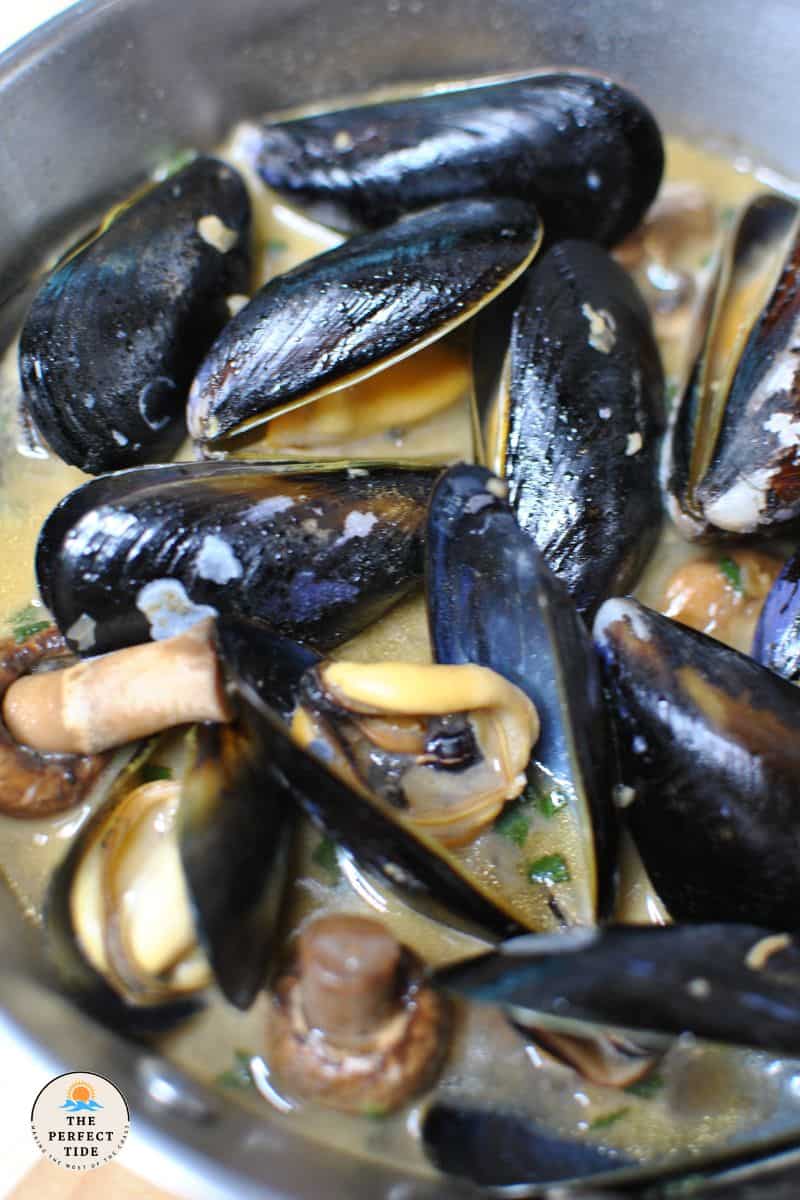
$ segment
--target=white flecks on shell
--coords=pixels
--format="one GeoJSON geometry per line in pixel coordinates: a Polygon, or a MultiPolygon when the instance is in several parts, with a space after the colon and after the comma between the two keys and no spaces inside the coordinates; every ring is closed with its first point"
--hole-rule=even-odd
{"type": "Polygon", "coordinates": [[[764,429],[768,432],[773,433],[777,436],[780,446],[784,448],[797,448],[800,443],[800,417],[793,413],[774,412],[764,424],[764,429]]]}
{"type": "Polygon", "coordinates": [[[490,478],[487,483],[487,492],[499,499],[504,500],[508,498],[508,486],[504,481],[498,478],[490,478]]]}
{"type": "Polygon", "coordinates": [[[745,958],[745,962],[748,967],[755,970],[760,970],[764,968],[767,962],[772,955],[790,947],[792,943],[790,935],[786,933],[768,935],[753,944],[745,958]]]}
{"type": "Polygon", "coordinates": [[[238,240],[239,236],[237,232],[227,227],[218,216],[210,214],[200,218],[197,223],[197,230],[200,237],[208,244],[223,254],[231,250],[238,240]]]}
{"type": "Polygon", "coordinates": [[[626,456],[632,456],[636,454],[642,449],[643,443],[643,438],[640,432],[636,431],[627,434],[626,456]]]}
{"type": "Polygon", "coordinates": [[[708,980],[700,976],[689,981],[686,986],[686,990],[689,995],[696,999],[706,999],[710,997],[711,993],[711,986],[708,980]]]}
{"type": "Polygon", "coordinates": [[[750,532],[757,528],[762,514],[766,509],[775,468],[771,467],[752,471],[748,476],[740,478],[729,488],[719,496],[704,504],[704,512],[707,520],[718,528],[741,533],[750,532]]]}
{"type": "Polygon", "coordinates": [[[602,407],[597,410],[598,416],[601,420],[609,420],[612,415],[612,409],[609,407],[602,407]]]}
{"type": "Polygon", "coordinates": [[[87,613],[83,613],[66,631],[66,638],[77,647],[81,653],[90,650],[95,644],[96,621],[87,613]]]}
{"type": "Polygon", "coordinates": [[[111,434],[114,440],[119,446],[123,447],[129,445],[129,440],[127,436],[117,429],[111,429],[111,434]]]}
{"type": "Polygon", "coordinates": [[[195,560],[195,567],[198,577],[220,584],[225,584],[233,579],[240,578],[243,573],[242,565],[235,555],[229,543],[217,534],[207,534],[204,538],[195,560]]]}
{"type": "Polygon", "coordinates": [[[256,505],[249,511],[248,520],[255,522],[267,520],[273,516],[278,515],[294,507],[295,500],[288,496],[280,495],[267,498],[256,505]]]}
{"type": "Polygon", "coordinates": [[[246,294],[232,294],[226,297],[226,304],[231,317],[236,316],[249,302],[249,298],[246,294]]]}
{"type": "Polygon", "coordinates": [[[141,588],[136,599],[136,606],[146,617],[150,625],[151,636],[156,640],[163,640],[183,632],[205,618],[218,616],[218,610],[211,606],[193,603],[180,580],[169,578],[165,578],[149,582],[141,588]]]}
{"type": "Polygon", "coordinates": [[[366,537],[378,520],[377,514],[356,510],[352,510],[346,517],[342,534],[338,540],[341,543],[357,537],[366,537]]]}
{"type": "Polygon", "coordinates": [[[589,333],[588,342],[591,347],[604,354],[610,354],[616,343],[616,322],[612,314],[607,309],[595,309],[586,301],[581,308],[581,312],[589,324],[589,333]]]}
{"type": "Polygon", "coordinates": [[[630,806],[636,800],[636,793],[635,789],[625,784],[621,783],[614,785],[612,794],[615,807],[621,810],[630,806]]]}

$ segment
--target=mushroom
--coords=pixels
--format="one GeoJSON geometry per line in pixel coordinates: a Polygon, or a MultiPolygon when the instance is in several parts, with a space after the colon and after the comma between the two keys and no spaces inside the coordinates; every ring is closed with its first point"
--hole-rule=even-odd
{"type": "Polygon", "coordinates": [[[131,647],[81,662],[71,668],[20,677],[7,688],[1,707],[6,729],[17,742],[43,753],[92,755],[178,725],[202,721],[227,722],[231,718],[215,644],[213,619],[206,619],[173,638],[131,647]]]}
{"type": "Polygon", "coordinates": [[[267,1052],[273,1072],[286,1087],[298,1095],[344,1111],[374,1115],[392,1111],[432,1084],[441,1066],[449,1042],[449,1015],[443,997],[419,982],[419,963],[380,922],[368,917],[338,913],[317,918],[301,931],[295,960],[277,981],[267,1023],[267,1052]]]}
{"type": "Polygon", "coordinates": [[[583,1036],[540,1026],[518,1026],[520,1032],[534,1040],[538,1047],[549,1056],[570,1067],[588,1081],[601,1086],[625,1088],[640,1081],[651,1073],[660,1060],[661,1055],[647,1050],[625,1037],[607,1032],[583,1036]]]}
{"type": "Polygon", "coordinates": [[[660,609],[665,615],[689,627],[703,632],[744,653],[750,653],[755,628],[766,597],[781,570],[782,562],[771,554],[749,549],[736,548],[682,563],[666,581],[660,609]]]}

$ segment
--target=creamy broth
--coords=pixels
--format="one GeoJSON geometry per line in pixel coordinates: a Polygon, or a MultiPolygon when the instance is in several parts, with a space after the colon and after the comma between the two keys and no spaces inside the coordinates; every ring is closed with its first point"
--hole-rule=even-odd
{"type": "MultiPolygon", "coordinates": [[[[759,1054],[700,1045],[690,1038],[676,1040],[657,1069],[658,1086],[636,1092],[592,1085],[547,1055],[523,1043],[497,1011],[460,1008],[455,1043],[435,1093],[517,1105],[556,1132],[609,1146],[609,1167],[613,1167],[615,1148],[651,1160],[696,1153],[757,1130],[765,1134],[800,1116],[800,1065],[759,1054]]],[[[0,373],[0,424],[5,449],[0,497],[0,538],[6,549],[6,568],[0,580],[0,619],[8,633],[23,619],[32,622],[46,618],[35,591],[33,556],[39,525],[58,499],[87,478],[26,438],[17,427],[16,347],[9,348],[0,373]]],[[[305,823],[296,842],[285,932],[287,939],[314,913],[341,911],[375,914],[430,964],[448,963],[482,948],[480,940],[416,913],[383,884],[362,874],[352,860],[305,823]]],[[[451,398],[428,419],[353,439],[327,442],[320,454],[330,456],[455,460],[473,456],[465,338],[449,337],[455,383],[451,398]]],[[[263,995],[246,1015],[225,1004],[212,991],[203,1009],[159,1040],[164,1053],[190,1073],[233,1093],[235,1054],[256,1055],[262,1050],[266,1002],[263,995]]],[[[388,1159],[404,1169],[430,1172],[416,1135],[427,1098],[380,1121],[349,1117],[305,1102],[280,1117],[308,1137],[371,1158],[388,1159]]],[[[49,874],[102,795],[102,788],[92,802],[55,819],[22,823],[0,816],[0,864],[27,917],[39,921],[49,874]]],[[[280,203],[245,169],[255,208],[257,284],[341,240],[280,203]]],[[[428,663],[431,657],[423,599],[413,596],[334,654],[364,662],[397,659],[428,663]]],[[[750,172],[673,138],[669,140],[666,180],[700,184],[714,200],[721,228],[733,207],[762,187],[750,172]]],[[[620,920],[663,922],[669,918],[646,876],[630,839],[624,838],[617,916],[620,920]]],[[[669,523],[635,593],[647,604],[660,608],[666,580],[680,563],[709,552],[687,544],[669,523]]],[[[489,882],[513,878],[519,862],[518,848],[491,829],[459,853],[489,882]]],[[[524,855],[532,859],[557,844],[567,859],[578,858],[577,833],[566,810],[532,820],[524,855]]],[[[555,927],[544,890],[515,883],[526,919],[539,928],[555,927]]],[[[666,335],[661,341],[671,396],[678,391],[688,366],[685,341],[666,335]]],[[[700,289],[710,283],[714,237],[692,243],[685,266],[698,271],[700,289]]],[[[298,457],[297,446],[270,447],[260,433],[232,450],[243,457],[298,457]]],[[[265,1100],[240,1076],[235,1098],[254,1111],[264,1112],[265,1100]]],[[[390,388],[392,367],[381,378],[390,388]]]]}

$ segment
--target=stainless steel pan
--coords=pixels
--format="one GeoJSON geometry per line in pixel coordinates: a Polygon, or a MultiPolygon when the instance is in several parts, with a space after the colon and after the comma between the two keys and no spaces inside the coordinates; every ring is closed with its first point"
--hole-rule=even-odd
{"type": "MultiPolygon", "coordinates": [[[[247,114],[401,79],[465,76],[545,65],[579,65],[610,72],[640,92],[670,130],[719,145],[757,147],[760,161],[800,177],[800,126],[796,98],[796,66],[800,52],[800,17],[794,0],[700,0],[490,0],[139,0],[86,0],[0,57],[0,328],[15,319],[30,279],[55,241],[180,146],[211,147],[233,120],[247,114]]],[[[123,1089],[131,1105],[133,1132],[141,1165],[167,1185],[195,1198],[241,1196],[403,1200],[474,1195],[469,1188],[414,1179],[310,1144],[267,1120],[256,1120],[80,1014],[62,998],[47,975],[34,933],[24,927],[11,898],[0,885],[0,1021],[6,1034],[23,1042],[51,1073],[78,1068],[108,1075],[123,1089]]]]}

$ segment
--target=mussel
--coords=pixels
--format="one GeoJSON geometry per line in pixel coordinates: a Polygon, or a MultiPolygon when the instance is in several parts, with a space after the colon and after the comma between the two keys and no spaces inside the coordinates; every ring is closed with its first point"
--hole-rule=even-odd
{"type": "Polygon", "coordinates": [[[434,469],[330,464],[316,466],[212,462],[155,466],[113,474],[78,488],[55,508],[42,528],[37,549],[37,577],[42,596],[71,645],[83,653],[100,653],[154,637],[167,637],[203,617],[225,612],[265,620],[278,632],[327,648],[347,638],[385,612],[420,580],[425,503],[437,474],[434,469]]]}
{"type": "Polygon", "coordinates": [[[220,438],[245,432],[292,408],[353,384],[443,336],[488,303],[519,276],[536,253],[543,233],[535,209],[516,199],[492,198],[454,201],[402,218],[386,228],[359,236],[270,280],[225,328],[200,367],[189,396],[188,421],[191,434],[197,441],[214,443],[220,438]]]}
{"type": "Polygon", "coordinates": [[[608,909],[613,890],[615,827],[610,797],[612,782],[609,742],[599,675],[589,637],[562,583],[551,574],[531,537],[520,529],[508,502],[506,484],[482,467],[461,464],[448,470],[437,484],[430,501],[426,549],[426,582],[431,638],[438,663],[476,663],[494,669],[531,697],[541,721],[541,733],[528,768],[527,809],[551,816],[565,806],[570,816],[570,847],[562,853],[551,848],[530,866],[530,879],[548,892],[560,920],[589,924],[608,909]]]}
{"type": "Polygon", "coordinates": [[[746,656],[643,607],[634,600],[609,600],[598,612],[593,633],[603,664],[621,759],[625,818],[654,885],[675,921],[747,921],[774,928],[796,928],[800,890],[800,811],[797,800],[800,777],[800,691],[746,656]]]}
{"type": "Polygon", "coordinates": [[[797,363],[800,250],[800,211],[795,203],[776,195],[758,196],[745,208],[724,247],[713,312],[705,342],[676,416],[667,475],[673,516],[686,536],[697,537],[718,533],[747,534],[777,526],[800,516],[800,368],[797,363]]]}
{"type": "Polygon", "coordinates": [[[94,474],[172,455],[185,434],[184,409],[191,378],[209,347],[230,316],[228,298],[249,292],[249,202],[242,180],[230,166],[202,156],[110,214],[97,232],[60,262],[39,289],[23,327],[20,344],[20,371],[26,402],[41,433],[64,460],[94,474]]]}
{"type": "MultiPolygon", "coordinates": [[[[580,613],[591,616],[602,599],[630,589],[653,547],[660,523],[661,501],[657,467],[663,418],[663,374],[647,308],[627,273],[603,249],[588,242],[564,241],[551,246],[527,271],[517,291],[508,355],[496,389],[476,371],[476,393],[483,426],[487,465],[507,481],[511,505],[522,528],[533,537],[549,567],[566,586],[580,613]]],[[[485,355],[487,337],[477,338],[476,354],[485,355]]]]}
{"type": "Polygon", "coordinates": [[[793,936],[748,924],[709,924],[664,926],[611,925],[599,930],[575,930],[560,934],[517,937],[469,961],[438,969],[431,976],[432,984],[476,1002],[500,1005],[520,1024],[538,1023],[585,1033],[597,1025],[661,1036],[662,1041],[688,1032],[706,1039],[796,1055],[800,1047],[800,947],[793,936]]]}
{"type": "Polygon", "coordinates": [[[657,192],[665,159],[660,134],[652,115],[635,96],[610,80],[574,73],[534,75],[500,82],[485,81],[441,87],[406,99],[385,101],[283,121],[271,119],[239,127],[238,152],[254,166],[266,183],[317,218],[347,232],[381,226],[406,212],[453,198],[478,195],[509,195],[536,202],[551,236],[579,236],[613,245],[635,226],[657,192]]]}
{"type": "Polygon", "coordinates": [[[796,553],[787,561],[766,597],[753,640],[752,653],[754,658],[794,683],[800,683],[800,553],[796,553]]]}

